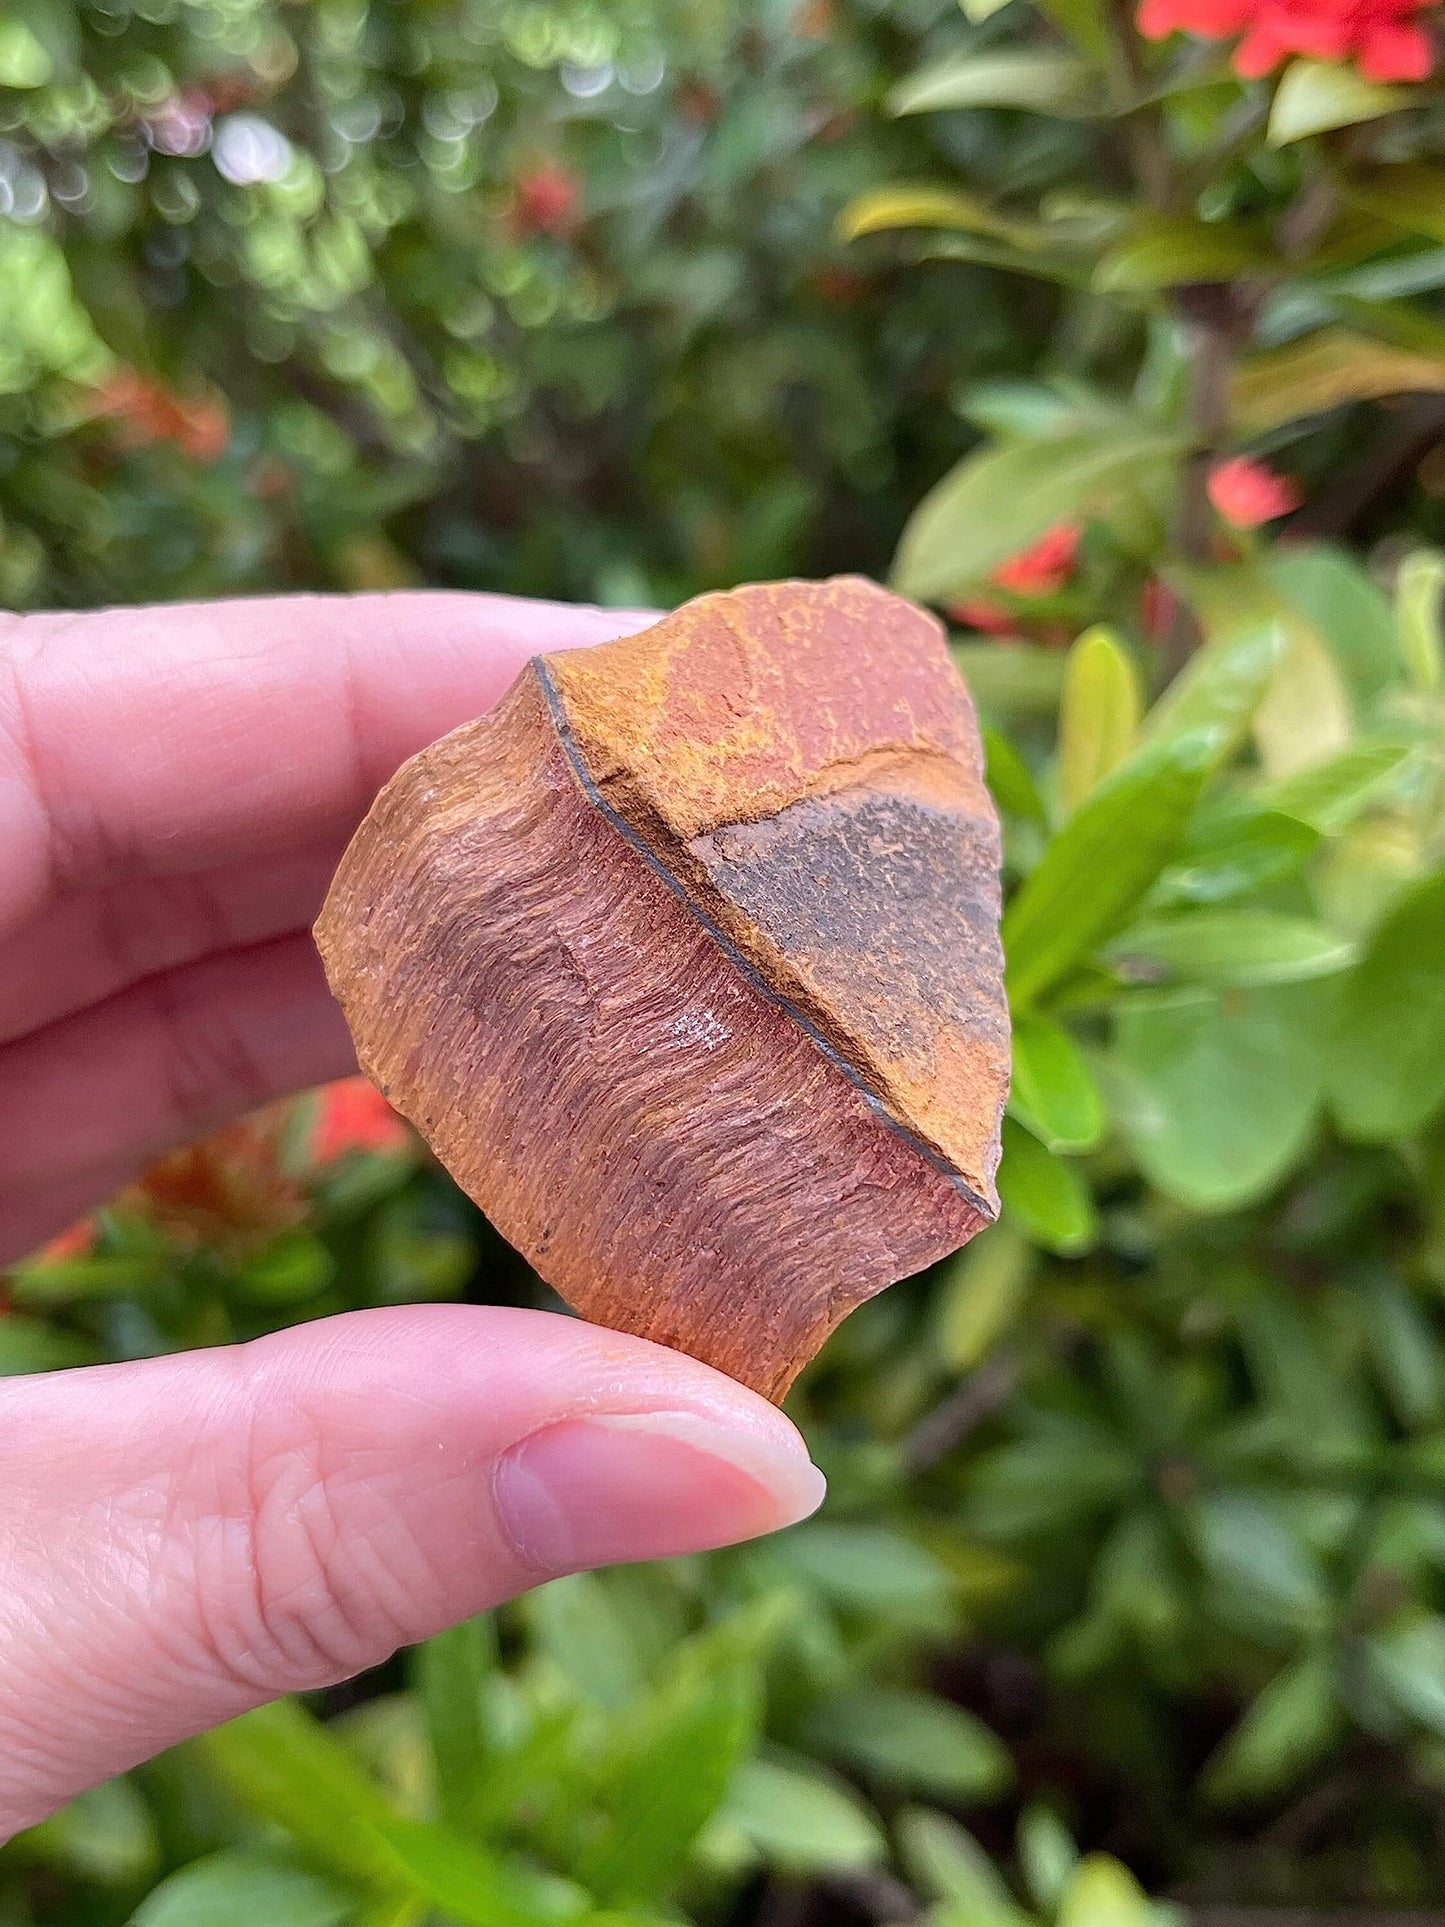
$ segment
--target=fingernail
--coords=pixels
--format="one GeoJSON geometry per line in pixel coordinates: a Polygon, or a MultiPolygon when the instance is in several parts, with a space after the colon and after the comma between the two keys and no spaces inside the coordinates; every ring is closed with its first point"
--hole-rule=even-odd
{"type": "Polygon", "coordinates": [[[498,1463],[494,1489],[498,1513],[520,1558],[533,1570],[557,1574],[610,1564],[672,1556],[729,1544],[779,1529],[810,1515],[822,1501],[826,1484],[801,1447],[726,1427],[687,1412],[594,1415],[550,1425],[512,1448],[498,1463]]]}

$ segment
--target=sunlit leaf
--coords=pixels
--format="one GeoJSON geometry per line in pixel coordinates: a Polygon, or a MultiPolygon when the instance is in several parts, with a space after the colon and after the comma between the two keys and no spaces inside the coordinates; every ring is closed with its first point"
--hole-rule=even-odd
{"type": "Polygon", "coordinates": [[[1342,328],[1327,328],[1283,346],[1249,355],[1238,364],[1231,383],[1231,413],[1236,426],[1245,434],[1258,435],[1305,417],[1324,413],[1346,403],[1406,393],[1445,391],[1445,355],[1429,355],[1398,348],[1342,328]]]}
{"type": "Polygon", "coordinates": [[[837,220],[840,239],[851,240],[867,234],[901,228],[928,227],[963,230],[1012,241],[1021,231],[1017,225],[998,214],[984,198],[961,189],[926,185],[897,184],[867,191],[850,202],[837,220]]]}
{"type": "Polygon", "coordinates": [[[1269,777],[1284,778],[1334,756],[1348,745],[1355,733],[1351,705],[1341,672],[1320,637],[1304,623],[1289,623],[1285,651],[1253,715],[1254,736],[1264,770],[1269,777]]]}
{"type": "Polygon", "coordinates": [[[1320,925],[1301,918],[1259,909],[1214,909],[1132,926],[1113,946],[1113,956],[1127,972],[1150,960],[1178,980],[1212,985],[1245,987],[1305,981],[1343,971],[1357,958],[1356,945],[1320,925]]]}
{"type": "Polygon", "coordinates": [[[1133,758],[1096,791],[1055,838],[1010,905],[1003,926],[1008,981],[1014,1002],[1023,1009],[1115,933],[1125,922],[1178,849],[1198,796],[1214,747],[1207,732],[1191,732],[1133,758]]]}
{"type": "Polygon", "coordinates": [[[894,564],[894,586],[902,593],[926,601],[941,601],[965,592],[1060,521],[1082,517],[1108,500],[1123,485],[1137,483],[1142,469],[1165,468],[1178,456],[1179,444],[1173,436],[1114,428],[1096,433],[1061,437],[1044,442],[1013,442],[985,448],[965,457],[924,497],[905,529],[894,564]]]}
{"type": "Polygon", "coordinates": [[[1094,627],[1078,639],[1070,651],[1065,672],[1057,751],[1060,800],[1066,810],[1073,809],[1130,754],[1143,708],[1138,676],[1131,658],[1111,631],[1094,627]]]}
{"type": "Polygon", "coordinates": [[[1268,140],[1279,147],[1332,129],[1374,119],[1393,111],[1406,99],[1399,89],[1368,81],[1349,63],[1298,58],[1290,61],[1276,89],[1268,126],[1268,140]]]}
{"type": "Polygon", "coordinates": [[[1019,46],[1005,50],[960,54],[941,59],[899,82],[888,96],[888,108],[896,115],[980,107],[1017,107],[1049,112],[1065,111],[1085,96],[1093,72],[1088,64],[1067,53],[1019,46]]]}
{"type": "Polygon", "coordinates": [[[1132,1874],[1120,1862],[1104,1854],[1090,1854],[1080,1861],[1061,1896],[1056,1917],[1056,1927],[1155,1927],[1153,1907],[1132,1874]]]}
{"type": "Polygon", "coordinates": [[[942,1362],[954,1372],[968,1371],[979,1363],[1011,1324],[1025,1299],[1034,1261],[1033,1248],[1014,1226],[1000,1221],[949,1260],[940,1281],[936,1323],[938,1353],[942,1362]]]}
{"type": "Polygon", "coordinates": [[[1441,618],[1445,605],[1445,556],[1433,550],[1416,550],[1405,558],[1400,567],[1396,589],[1395,619],[1400,648],[1409,677],[1417,689],[1431,693],[1445,685],[1445,624],[1441,618]]]}
{"type": "Polygon", "coordinates": [[[1226,283],[1261,270],[1272,258],[1267,241],[1252,229],[1239,224],[1155,217],[1138,220],[1134,232],[1108,249],[1095,269],[1094,284],[1102,293],[1142,292],[1199,283],[1226,283]]]}
{"type": "Polygon", "coordinates": [[[1211,585],[1209,602],[1200,611],[1208,637],[1146,715],[1138,734],[1142,746],[1163,745],[1202,730],[1210,732],[1220,759],[1242,741],[1284,653],[1287,641],[1286,626],[1277,612],[1257,606],[1246,582],[1236,589],[1229,578],[1211,585]]]}
{"type": "Polygon", "coordinates": [[[1297,1783],[1335,1743],[1343,1725],[1337,1690],[1336,1669],[1325,1656],[1309,1653],[1277,1674],[1251,1704],[1206,1765],[1202,1779],[1203,1790],[1216,1802],[1231,1803],[1271,1796],[1297,1783]]]}
{"type": "Polygon", "coordinates": [[[1436,1734],[1445,1734],[1445,1617],[1422,1616],[1398,1629],[1368,1641],[1366,1651],[1371,1677],[1395,1707],[1436,1734]]]}
{"type": "Polygon", "coordinates": [[[1403,767],[1410,761],[1411,751],[1401,743],[1362,743],[1268,786],[1259,797],[1271,810],[1299,820],[1325,835],[1337,835],[1376,800],[1389,796],[1403,767]]]}

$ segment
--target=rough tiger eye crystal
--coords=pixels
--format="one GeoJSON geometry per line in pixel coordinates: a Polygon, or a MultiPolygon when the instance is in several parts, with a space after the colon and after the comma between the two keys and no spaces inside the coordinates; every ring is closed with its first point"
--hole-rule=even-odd
{"type": "Polygon", "coordinates": [[[996,1215],[995,1172],[1010,1050],[999,943],[999,841],[970,702],[933,618],[860,578],[764,585],[703,597],[629,639],[533,659],[496,708],[408,761],[383,790],[342,859],[316,937],[365,1069],[539,1274],[585,1317],[684,1349],[776,1399],[850,1308],[957,1247],[996,1215]]]}

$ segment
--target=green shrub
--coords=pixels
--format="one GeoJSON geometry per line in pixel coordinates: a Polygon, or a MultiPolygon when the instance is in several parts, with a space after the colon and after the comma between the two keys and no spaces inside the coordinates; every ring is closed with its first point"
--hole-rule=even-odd
{"type": "MultiPolygon", "coordinates": [[[[794,1407],[832,1486],[824,1517],[758,1547],[562,1581],[316,1705],[269,1708],[95,1793],[0,1854],[0,1922],[379,1922],[702,1921],[1159,1922],[1169,1900],[1409,1907],[1439,1894],[1445,1749],[1445,562],[1437,554],[1445,176],[1438,96],[1298,58],[1271,80],[1239,80],[1217,42],[1140,40],[1125,8],[1078,0],[763,7],[223,0],[27,5],[0,21],[0,172],[14,206],[0,229],[0,586],[12,604],[418,580],[658,603],[742,577],[864,566],[947,610],[980,708],[1005,835],[1015,1072],[996,1229],[851,1318],[800,1385],[794,1407]]],[[[307,1174],[298,1221],[243,1244],[187,1237],[133,1199],[100,1218],[94,1249],[20,1268],[0,1330],[0,1369],[16,1371],[244,1336],[336,1308],[431,1296],[546,1303],[539,1284],[432,1168],[378,1151],[307,1174]]]]}

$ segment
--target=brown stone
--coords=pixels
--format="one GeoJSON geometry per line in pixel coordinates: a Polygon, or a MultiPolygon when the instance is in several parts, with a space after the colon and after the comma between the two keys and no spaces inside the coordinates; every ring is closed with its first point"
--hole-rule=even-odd
{"type": "Polygon", "coordinates": [[[638,637],[534,659],[495,710],[411,759],[384,789],[342,860],[316,935],[365,1069],[539,1274],[584,1316],[682,1348],[777,1399],[848,1309],[955,1248],[995,1216],[999,1121],[1007,1086],[1008,1033],[998,938],[998,834],[969,701],[933,619],[861,579],[760,586],[698,599],[638,637]]]}

